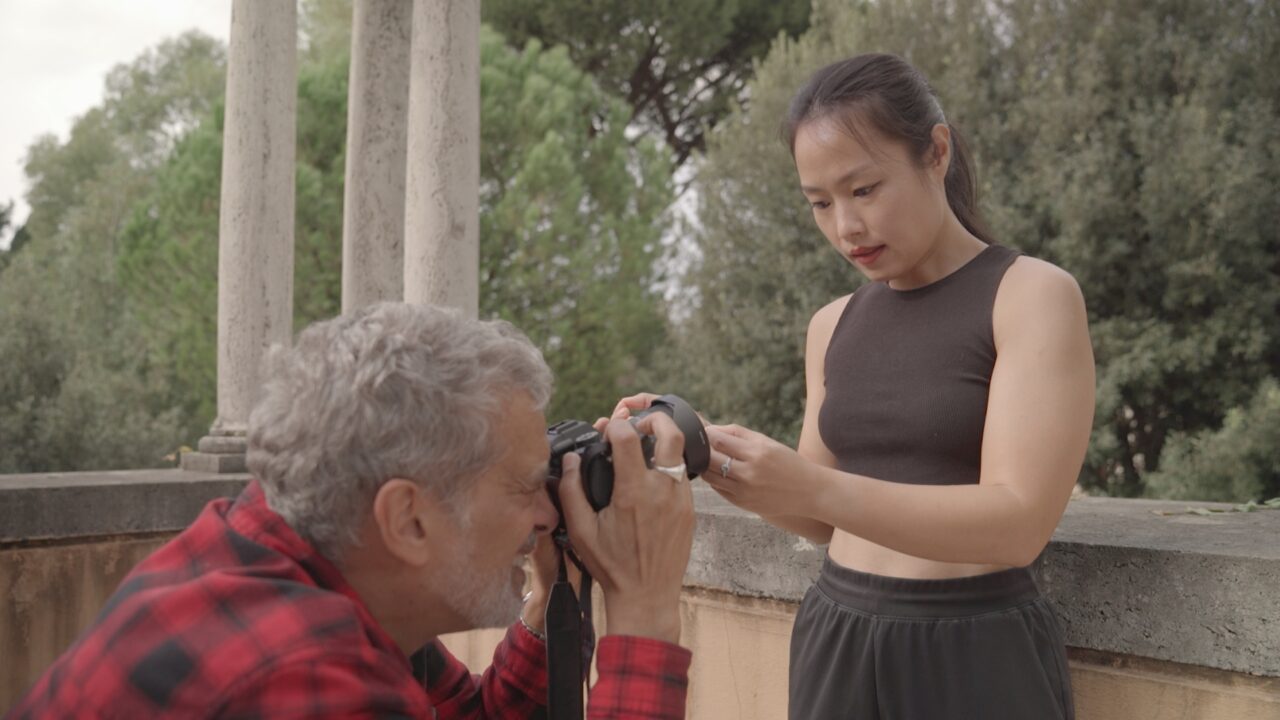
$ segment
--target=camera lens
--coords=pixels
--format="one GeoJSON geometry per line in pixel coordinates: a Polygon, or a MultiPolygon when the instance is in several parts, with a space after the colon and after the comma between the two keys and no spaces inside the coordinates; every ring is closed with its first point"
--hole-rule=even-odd
{"type": "MultiPolygon", "coordinates": [[[[704,425],[694,409],[680,397],[675,395],[663,395],[652,402],[650,407],[636,414],[632,420],[633,424],[640,419],[656,412],[668,415],[675,423],[684,436],[684,453],[683,458],[690,478],[695,478],[707,469],[710,459],[710,447],[704,425]]],[[[645,455],[646,463],[652,465],[652,450],[645,455]]]]}
{"type": "MultiPolygon", "coordinates": [[[[614,483],[614,476],[611,449],[606,440],[588,423],[578,420],[565,420],[548,428],[547,435],[551,451],[547,481],[548,489],[557,510],[561,510],[558,499],[558,485],[562,470],[562,457],[572,451],[580,456],[583,489],[590,504],[597,512],[610,504],[614,483]]],[[[710,448],[705,429],[698,415],[688,403],[676,395],[664,395],[653,401],[650,407],[634,415],[630,421],[633,425],[644,416],[657,412],[670,416],[684,436],[684,449],[683,460],[690,478],[695,478],[707,469],[710,459],[710,448]]],[[[641,450],[647,466],[652,466],[655,440],[652,436],[642,435],[641,450]]]]}

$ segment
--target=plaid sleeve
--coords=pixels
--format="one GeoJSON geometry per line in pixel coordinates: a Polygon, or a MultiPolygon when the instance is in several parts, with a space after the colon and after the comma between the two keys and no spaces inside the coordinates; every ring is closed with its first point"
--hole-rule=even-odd
{"type": "Polygon", "coordinates": [[[545,644],[516,623],[509,628],[504,639],[496,648],[492,663],[482,676],[473,675],[437,640],[412,657],[415,674],[422,682],[436,709],[440,720],[497,720],[535,717],[537,712],[545,706],[547,687],[545,644]]]}
{"type": "Polygon", "coordinates": [[[627,636],[605,636],[600,642],[597,652],[598,680],[591,692],[587,715],[592,720],[608,718],[644,719],[649,720],[684,718],[691,652],[683,647],[653,639],[627,636]]]}
{"type": "Polygon", "coordinates": [[[281,659],[269,670],[258,673],[228,693],[227,703],[211,716],[223,718],[269,718],[286,720],[323,717],[373,720],[383,718],[433,718],[432,709],[425,694],[405,675],[397,677],[382,664],[360,654],[345,654],[323,649],[314,649],[306,653],[281,659]]]}

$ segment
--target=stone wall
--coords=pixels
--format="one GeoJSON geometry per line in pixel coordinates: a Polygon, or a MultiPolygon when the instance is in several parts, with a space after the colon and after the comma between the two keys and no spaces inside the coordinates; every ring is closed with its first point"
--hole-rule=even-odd
{"type": "MultiPolygon", "coordinates": [[[[1087,499],[1073,500],[1053,541],[1035,566],[1041,585],[1065,621],[1078,716],[1082,720],[1129,720],[1133,718],[1210,718],[1260,720],[1280,717],[1280,512],[1191,514],[1185,503],[1087,499]]],[[[247,477],[173,471],[0,476],[0,710],[6,709],[93,618],[116,584],[136,562],[189,522],[210,499],[236,494],[247,477]]],[[[698,526],[683,599],[683,643],[694,650],[689,707],[690,718],[746,720],[785,717],[787,649],[796,604],[818,571],[823,549],[777,530],[698,487],[698,526]]],[[[446,644],[475,669],[487,665],[501,631],[480,631],[446,637],[446,644]]]]}
{"type": "Polygon", "coordinates": [[[131,568],[188,524],[211,498],[236,494],[246,481],[244,476],[207,475],[177,471],[129,471],[115,472],[19,475],[0,475],[0,715],[91,624],[104,603],[131,568]]]}
{"type": "MultiPolygon", "coordinates": [[[[1072,501],[1049,547],[1035,565],[1038,582],[1064,620],[1078,720],[1132,720],[1146,718],[1182,718],[1202,720],[1275,720],[1280,717],[1280,520],[1280,511],[1188,513],[1186,503],[1085,498],[1072,501]]],[[[698,525],[682,603],[682,643],[694,651],[687,716],[695,720],[763,720],[785,717],[790,630],[799,601],[819,571],[824,549],[776,529],[727,503],[704,486],[695,486],[698,525]]],[[[477,672],[485,666],[501,633],[481,631],[446,637],[446,644],[477,672]]],[[[1230,509],[1222,504],[1194,503],[1196,508],[1230,509]]]]}

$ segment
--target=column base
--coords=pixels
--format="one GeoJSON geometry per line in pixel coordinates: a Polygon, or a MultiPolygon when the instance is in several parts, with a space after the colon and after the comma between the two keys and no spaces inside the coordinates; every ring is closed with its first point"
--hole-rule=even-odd
{"type": "Polygon", "coordinates": [[[185,452],[181,455],[181,468],[186,471],[221,474],[247,473],[247,444],[244,435],[210,435],[202,438],[198,444],[198,450],[185,452]]]}

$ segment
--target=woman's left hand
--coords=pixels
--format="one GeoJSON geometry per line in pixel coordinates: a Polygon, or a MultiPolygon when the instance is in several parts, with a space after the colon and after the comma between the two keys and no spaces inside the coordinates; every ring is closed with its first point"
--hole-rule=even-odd
{"type": "Polygon", "coordinates": [[[737,425],[708,425],[707,430],[712,449],[710,465],[701,477],[719,493],[736,506],[763,516],[795,515],[807,516],[817,486],[816,465],[802,457],[794,450],[762,434],[737,425]],[[728,476],[722,474],[727,462],[728,476]]]}

